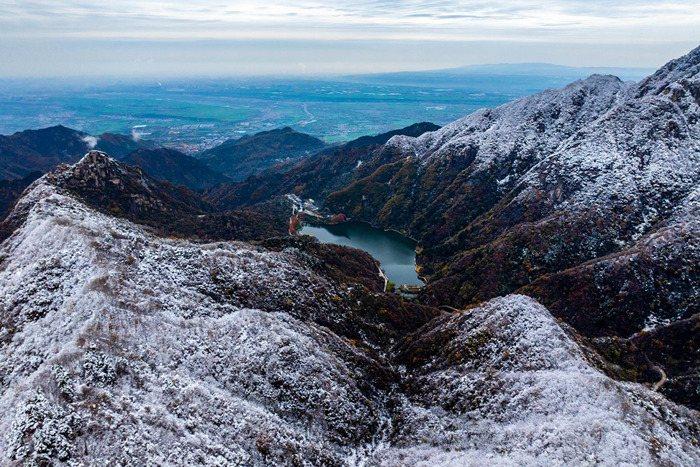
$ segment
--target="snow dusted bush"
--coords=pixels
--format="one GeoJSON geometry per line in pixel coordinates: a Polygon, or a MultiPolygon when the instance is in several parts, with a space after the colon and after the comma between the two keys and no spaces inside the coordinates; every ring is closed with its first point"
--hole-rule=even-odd
{"type": "Polygon", "coordinates": [[[72,401],[75,397],[75,382],[66,369],[59,365],[53,365],[51,369],[51,373],[56,383],[57,390],[59,395],[65,398],[69,401],[72,401]]]}
{"type": "Polygon", "coordinates": [[[123,359],[111,356],[95,350],[90,350],[85,353],[82,365],[82,376],[89,382],[101,386],[106,386],[115,382],[120,371],[124,371],[126,363],[123,359]]]}
{"type": "Polygon", "coordinates": [[[49,401],[41,391],[37,391],[34,395],[21,406],[12,424],[8,437],[9,459],[21,461],[26,465],[50,465],[54,459],[65,461],[70,458],[73,447],[73,441],[78,435],[81,422],[80,418],[75,412],[56,403],[49,401]]]}
{"type": "Polygon", "coordinates": [[[696,442],[700,429],[698,413],[671,403],[640,385],[615,382],[592,367],[578,346],[540,304],[525,296],[511,295],[490,301],[466,312],[435,319],[401,345],[401,361],[405,363],[406,392],[399,397],[391,446],[377,452],[376,460],[384,465],[554,465],[617,464],[640,465],[696,465],[700,460],[700,449],[696,442]]]}

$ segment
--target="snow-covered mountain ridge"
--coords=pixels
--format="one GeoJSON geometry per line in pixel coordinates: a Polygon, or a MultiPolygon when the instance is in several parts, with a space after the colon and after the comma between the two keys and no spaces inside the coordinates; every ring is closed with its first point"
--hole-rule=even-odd
{"type": "Polygon", "coordinates": [[[582,126],[596,119],[624,99],[632,84],[624,84],[619,78],[612,76],[595,75],[575,82],[560,90],[550,90],[531,96],[522,98],[494,109],[483,109],[432,132],[414,138],[398,135],[387,142],[387,149],[399,148],[403,153],[407,152],[420,159],[422,164],[428,164],[430,160],[447,156],[454,152],[477,145],[479,149],[475,162],[475,169],[480,169],[503,162],[501,158],[521,146],[533,145],[526,152],[538,151],[540,157],[554,151],[560,143],[582,126]]]}
{"type": "MultiPolygon", "coordinates": [[[[0,464],[119,465],[167,464],[186,465],[467,465],[486,461],[498,464],[652,463],[690,465],[700,462],[698,413],[673,403],[640,384],[616,382],[592,367],[583,351],[544,308],[528,297],[513,295],[497,299],[462,313],[442,313],[395,303],[397,299],[319,272],[310,253],[292,247],[276,250],[241,242],[195,243],[189,240],[158,237],[145,227],[91,208],[61,185],[62,177],[75,176],[74,167],[35,181],[12,212],[14,230],[0,247],[0,464]],[[395,321],[413,322],[413,328],[398,328],[395,321]]],[[[101,186],[116,179],[100,165],[113,163],[95,155],[80,162],[85,183],[101,186]]]]}
{"type": "MultiPolygon", "coordinates": [[[[615,77],[595,75],[558,90],[550,90],[492,109],[484,109],[433,132],[414,137],[395,136],[354,170],[352,180],[324,200],[328,210],[404,232],[419,240],[421,274],[430,280],[420,297],[424,303],[462,307],[517,291],[533,297],[585,335],[598,339],[635,339],[638,333],[657,328],[666,348],[676,348],[675,352],[644,350],[643,355],[655,354],[652,364],[668,369],[670,377],[663,393],[700,408],[700,355],[696,351],[700,337],[692,330],[700,309],[700,222],[696,191],[700,183],[700,46],[638,83],[623,83],[615,77]]],[[[635,370],[627,376],[638,381],[651,378],[635,370]]]]}

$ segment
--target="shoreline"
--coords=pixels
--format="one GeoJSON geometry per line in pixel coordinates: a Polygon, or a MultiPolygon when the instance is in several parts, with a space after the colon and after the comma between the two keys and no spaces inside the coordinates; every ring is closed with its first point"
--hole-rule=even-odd
{"type": "MultiPolygon", "coordinates": [[[[373,229],[379,230],[400,237],[402,241],[410,242],[413,246],[414,260],[414,270],[416,277],[421,284],[396,283],[396,289],[404,288],[421,290],[429,283],[419,272],[419,266],[417,260],[418,256],[423,249],[417,240],[399,230],[390,228],[385,228],[365,220],[359,220],[347,217],[342,213],[332,215],[320,213],[318,208],[314,204],[304,200],[295,195],[287,195],[287,199],[292,203],[292,214],[289,219],[289,235],[299,235],[304,226],[321,227],[338,225],[350,223],[363,224],[373,229]],[[312,211],[308,211],[304,209],[307,202],[315,209],[312,211]],[[334,221],[333,218],[342,216],[342,220],[334,221]]],[[[381,261],[369,252],[361,248],[353,247],[363,251],[371,256],[378,264],[379,274],[384,280],[384,292],[386,292],[390,280],[381,267],[381,261]]]]}

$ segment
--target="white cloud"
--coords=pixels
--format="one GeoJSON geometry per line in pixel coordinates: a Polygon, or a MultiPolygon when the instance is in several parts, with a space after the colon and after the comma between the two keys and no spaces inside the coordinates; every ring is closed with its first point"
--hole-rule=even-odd
{"type": "Polygon", "coordinates": [[[139,142],[142,136],[142,134],[135,130],[137,129],[132,128],[131,131],[131,137],[134,142],[139,142]]]}
{"type": "Polygon", "coordinates": [[[96,146],[98,142],[98,138],[94,136],[89,135],[85,135],[82,139],[88,146],[90,149],[94,149],[96,146]]]}
{"type": "Polygon", "coordinates": [[[353,0],[345,2],[334,0],[241,0],[234,3],[216,0],[166,1],[156,0],[116,0],[109,2],[86,0],[79,2],[64,0],[0,1],[0,31],[0,36],[33,34],[108,37],[190,39],[195,38],[236,39],[356,39],[447,40],[470,39],[545,40],[553,39],[598,41],[630,39],[667,41],[697,39],[691,35],[700,28],[700,1],[602,0],[506,0],[497,2],[478,0],[353,0]]]}

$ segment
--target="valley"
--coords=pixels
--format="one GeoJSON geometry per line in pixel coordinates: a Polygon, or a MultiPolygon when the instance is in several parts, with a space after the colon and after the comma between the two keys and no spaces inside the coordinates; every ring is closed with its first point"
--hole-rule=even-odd
{"type": "MultiPolygon", "coordinates": [[[[346,465],[698,465],[700,459],[700,56],[700,46],[635,83],[599,73],[546,90],[528,80],[514,81],[521,91],[451,107],[429,89],[430,103],[456,114],[432,123],[412,106],[427,104],[418,96],[380,126],[365,122],[341,133],[322,107],[301,106],[303,129],[287,121],[236,135],[244,118],[229,113],[210,130],[167,138],[165,129],[133,137],[135,120],[120,128],[52,126],[0,136],[0,198],[4,214],[0,232],[0,462],[9,465],[93,464],[346,465]],[[419,286],[406,295],[398,285],[419,286]]],[[[356,82],[337,86],[378,119],[385,119],[368,87],[354,93],[356,82]]],[[[345,95],[333,118],[347,122],[345,95]]],[[[304,97],[309,88],[301,86],[285,94],[304,97]]],[[[162,118],[144,110],[138,121],[162,118]]],[[[276,94],[276,87],[241,91],[276,94]]],[[[419,94],[415,86],[392,99],[419,94]]],[[[467,88],[460,88],[449,99],[463,99],[467,88]]]]}

